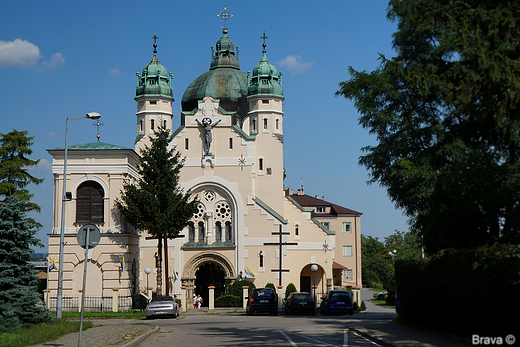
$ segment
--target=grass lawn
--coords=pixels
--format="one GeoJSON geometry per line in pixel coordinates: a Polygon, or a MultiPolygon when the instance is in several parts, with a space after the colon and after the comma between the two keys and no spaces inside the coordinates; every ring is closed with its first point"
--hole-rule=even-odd
{"type": "MultiPolygon", "coordinates": [[[[22,328],[12,332],[0,333],[0,347],[18,347],[29,346],[55,340],[63,335],[79,331],[80,321],[70,321],[61,319],[51,323],[47,323],[37,324],[27,328],[22,328]]],[[[92,327],[92,322],[83,322],[83,330],[85,330],[92,327]]]]}
{"type": "MultiPolygon", "coordinates": [[[[47,323],[37,324],[27,328],[22,328],[12,332],[0,333],[0,347],[21,347],[34,345],[56,340],[61,336],[71,333],[79,331],[80,320],[80,312],[62,312],[62,319],[56,319],[51,323],[47,323]]],[[[146,311],[110,312],[84,312],[84,318],[108,319],[123,318],[143,319],[146,315],[146,311]]],[[[92,323],[86,319],[83,323],[83,330],[93,327],[92,323]]],[[[51,311],[51,317],[56,318],[56,313],[51,311]]]]}

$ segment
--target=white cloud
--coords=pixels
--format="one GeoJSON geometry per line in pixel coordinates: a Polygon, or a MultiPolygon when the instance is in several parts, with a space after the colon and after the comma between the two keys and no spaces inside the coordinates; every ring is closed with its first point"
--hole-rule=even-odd
{"type": "Polygon", "coordinates": [[[117,68],[114,68],[109,70],[109,75],[114,76],[121,76],[123,75],[121,71],[117,68]]]}
{"type": "Polygon", "coordinates": [[[36,64],[40,57],[40,52],[39,47],[32,43],[28,41],[19,39],[15,39],[14,41],[0,41],[0,67],[18,66],[23,67],[29,67],[36,64]]]}
{"type": "Polygon", "coordinates": [[[65,59],[61,53],[55,53],[51,58],[49,61],[46,61],[42,63],[43,66],[50,69],[55,69],[57,66],[64,65],[65,59]]]}
{"type": "Polygon", "coordinates": [[[50,132],[46,134],[47,137],[56,138],[57,136],[58,135],[54,132],[50,132]]]}
{"type": "Polygon", "coordinates": [[[301,62],[301,56],[299,55],[289,55],[284,59],[278,62],[277,65],[280,68],[288,70],[288,71],[293,73],[294,75],[301,74],[312,67],[314,64],[314,62],[304,63],[301,62]]]}
{"type": "Polygon", "coordinates": [[[36,167],[32,167],[28,170],[31,172],[36,172],[34,173],[43,172],[48,172],[52,171],[52,163],[47,160],[43,158],[40,158],[40,160],[37,166],[36,167]]]}

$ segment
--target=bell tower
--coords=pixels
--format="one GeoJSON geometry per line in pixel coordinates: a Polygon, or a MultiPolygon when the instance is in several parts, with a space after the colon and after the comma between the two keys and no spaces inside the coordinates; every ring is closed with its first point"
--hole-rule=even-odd
{"type": "Polygon", "coordinates": [[[137,136],[135,142],[135,149],[139,154],[139,149],[150,143],[149,138],[160,126],[165,127],[171,131],[173,114],[172,111],[173,93],[172,82],[173,74],[167,72],[166,68],[157,60],[157,45],[156,41],[159,37],[154,34],[153,39],[153,57],[150,63],[143,68],[141,74],[136,73],[137,79],[136,94],[135,99],[137,103],[137,136]]]}

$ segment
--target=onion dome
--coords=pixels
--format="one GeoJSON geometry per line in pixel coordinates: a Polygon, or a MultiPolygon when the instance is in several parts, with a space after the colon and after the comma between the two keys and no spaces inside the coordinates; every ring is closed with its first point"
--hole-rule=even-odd
{"type": "MultiPolygon", "coordinates": [[[[136,73],[137,77],[136,98],[144,96],[156,96],[170,98],[173,102],[173,92],[170,83],[170,81],[173,75],[168,73],[166,69],[157,59],[157,49],[156,51],[157,44],[154,42],[153,46],[154,48],[153,57],[150,63],[143,68],[141,74],[136,73]]],[[[154,41],[159,37],[154,35],[154,41]]]]}
{"type": "Polygon", "coordinates": [[[248,82],[246,73],[240,71],[239,63],[236,56],[238,53],[238,46],[236,52],[233,41],[227,35],[227,30],[224,28],[222,37],[216,42],[216,52],[214,53],[212,47],[212,58],[209,70],[195,79],[184,92],[181,103],[182,111],[186,112],[190,112],[199,107],[197,102],[205,97],[210,96],[215,99],[219,99],[221,107],[228,112],[237,112],[233,120],[234,123],[239,122],[247,116],[248,110],[248,104],[246,99],[248,82]]]}
{"type": "Polygon", "coordinates": [[[276,67],[269,62],[266,56],[265,32],[264,35],[264,40],[261,61],[253,68],[252,75],[249,80],[248,97],[260,95],[283,97],[283,90],[281,82],[282,73],[278,74],[276,67]]]}

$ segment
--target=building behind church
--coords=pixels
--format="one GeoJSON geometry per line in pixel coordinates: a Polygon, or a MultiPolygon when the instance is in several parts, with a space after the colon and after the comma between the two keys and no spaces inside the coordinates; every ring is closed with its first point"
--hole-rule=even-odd
{"type": "MultiPolygon", "coordinates": [[[[146,232],[140,233],[123,221],[115,208],[114,201],[120,194],[123,182],[134,182],[139,179],[136,168],[139,152],[150,140],[159,125],[171,130],[171,142],[186,160],[180,176],[181,187],[200,201],[197,212],[178,238],[168,240],[168,268],[169,294],[179,294],[183,285],[189,294],[200,294],[207,299],[209,286],[214,286],[216,295],[222,294],[236,279],[248,279],[260,288],[269,283],[285,288],[291,282],[300,291],[311,292],[314,278],[318,294],[340,287],[361,288],[361,244],[360,213],[328,202],[323,197],[306,195],[301,187],[296,193],[284,186],[283,133],[283,100],[282,75],[267,58],[265,40],[259,55],[260,61],[248,74],[241,72],[234,43],[225,28],[213,49],[209,70],[196,78],[184,92],[181,103],[180,126],[174,128],[172,75],[159,61],[155,42],[152,60],[138,73],[135,99],[137,103],[135,148],[130,148],[99,142],[69,146],[68,151],[66,181],[63,176],[64,147],[48,149],[53,158],[52,168],[54,176],[53,230],[49,237],[49,255],[58,264],[61,223],[62,192],[64,181],[70,198],[66,203],[63,292],[66,297],[80,295],[84,265],[84,250],[77,244],[76,235],[83,224],[95,224],[101,232],[101,242],[88,253],[88,278],[86,296],[111,296],[115,289],[123,296],[145,290],[148,284],[156,290],[157,239],[151,239],[146,232]],[[153,272],[147,277],[144,268],[150,268],[153,272]],[[314,274],[310,267],[315,264],[319,268],[314,274]]],[[[49,276],[50,298],[55,297],[58,284],[58,271],[52,271],[49,276]]]]}

